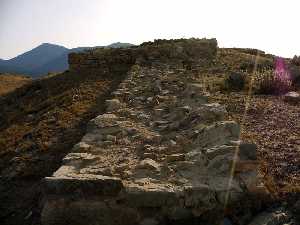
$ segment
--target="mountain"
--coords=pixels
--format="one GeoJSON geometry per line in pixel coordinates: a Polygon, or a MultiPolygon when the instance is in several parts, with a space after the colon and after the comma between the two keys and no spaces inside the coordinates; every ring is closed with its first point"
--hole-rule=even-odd
{"type": "Polygon", "coordinates": [[[118,42],[114,43],[113,43],[105,47],[114,48],[120,48],[133,47],[134,45],[129,43],[125,43],[118,42]]]}
{"type": "Polygon", "coordinates": [[[68,69],[68,54],[72,52],[78,52],[83,51],[90,48],[91,47],[78,47],[80,48],[69,49],[57,57],[43,64],[38,66],[32,73],[33,76],[37,76],[41,74],[46,74],[50,72],[60,72],[64,71],[68,69]]]}
{"type": "MultiPolygon", "coordinates": [[[[48,43],[43,43],[37,47],[14,58],[9,60],[4,60],[0,59],[0,73],[6,73],[21,74],[28,75],[34,78],[40,77],[47,74],[51,72],[62,72],[68,69],[68,54],[72,52],[78,52],[83,51],[87,49],[96,48],[94,47],[80,47],[71,49],[61,46],[48,43]]],[[[120,48],[121,47],[130,47],[134,45],[127,43],[118,42],[107,46],[96,46],[99,47],[120,48]]]]}
{"type": "Polygon", "coordinates": [[[48,62],[53,60],[68,51],[68,49],[62,46],[47,43],[43,43],[37,47],[16,57],[9,60],[2,60],[0,64],[0,72],[14,73],[21,74],[30,75],[32,76],[37,75],[35,69],[48,62]]]}

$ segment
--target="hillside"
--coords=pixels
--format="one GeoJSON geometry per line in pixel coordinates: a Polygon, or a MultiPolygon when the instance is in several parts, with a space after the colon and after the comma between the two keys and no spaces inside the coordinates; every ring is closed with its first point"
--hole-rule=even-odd
{"type": "MultiPolygon", "coordinates": [[[[183,168],[189,168],[193,173],[199,169],[193,166],[192,160],[202,160],[197,155],[189,154],[189,162],[175,164],[174,162],[183,160],[183,155],[188,153],[182,150],[188,145],[188,150],[193,149],[190,140],[204,141],[189,131],[202,128],[197,126],[203,119],[206,127],[217,120],[232,119],[241,122],[247,92],[221,92],[220,83],[230,72],[243,70],[250,74],[254,67],[257,50],[241,49],[215,49],[214,44],[206,46],[194,46],[192,41],[183,46],[189,50],[187,54],[179,48],[175,51],[176,41],[172,42],[164,40],[153,43],[145,43],[142,48],[134,48],[130,50],[107,50],[99,49],[69,55],[70,71],[47,77],[28,83],[0,99],[0,220],[3,225],[26,224],[40,224],[41,211],[45,203],[43,192],[42,179],[51,176],[62,165],[67,165],[74,160],[84,160],[81,169],[92,173],[120,176],[125,180],[133,175],[139,178],[149,171],[151,179],[141,180],[139,184],[144,188],[160,185],[157,176],[166,173],[165,181],[175,186],[185,181],[172,176],[183,168]],[[99,132],[96,117],[106,113],[115,113],[120,119],[120,127],[127,130],[119,136],[111,135],[105,140],[95,137],[95,133],[99,132]],[[168,158],[171,170],[159,171],[157,164],[149,160],[142,165],[147,170],[138,171],[134,169],[141,157],[150,158],[159,163],[168,158]],[[79,147],[79,151],[88,151],[89,147],[83,144],[75,145],[83,141],[92,146],[99,144],[96,149],[102,153],[100,159],[91,157],[85,152],[78,158],[73,146],[79,147]],[[200,114],[197,107],[203,104],[202,99],[207,99],[210,104],[203,108],[200,114]],[[217,102],[222,103],[230,114],[226,115],[221,105],[213,105],[217,102]],[[156,142],[157,134],[165,136],[162,142],[156,142]],[[100,168],[93,165],[98,159],[104,164],[100,168]],[[137,149],[138,156],[134,149],[142,143],[146,148],[137,149]],[[119,103],[124,106],[124,110],[118,111],[119,103]],[[195,61],[199,56],[202,61],[195,61]],[[70,157],[63,159],[70,152],[70,157]],[[204,50],[211,47],[211,51],[204,50]]],[[[242,140],[256,143],[260,172],[267,172],[265,178],[272,181],[269,189],[275,197],[295,193],[288,188],[292,184],[299,185],[298,149],[299,143],[291,137],[286,143],[291,131],[297,137],[299,107],[283,103],[279,97],[257,95],[253,99],[242,134],[242,140]]],[[[262,53],[257,66],[262,70],[273,66],[274,56],[262,53]]],[[[257,213],[269,205],[259,203],[251,208],[243,220],[248,221],[257,213]]],[[[239,224],[240,214],[245,212],[238,211],[228,213],[233,224],[239,224]]],[[[204,192],[209,194],[205,201],[206,207],[215,209],[215,200],[210,198],[212,193],[204,192]]],[[[136,200],[135,204],[161,204],[157,199],[149,197],[145,202],[136,200]]],[[[179,210],[181,216],[190,216],[189,212],[179,210]]],[[[210,154],[220,154],[216,151],[225,152],[221,147],[210,154]]],[[[197,208],[192,213],[200,213],[203,208],[197,208]]],[[[198,200],[192,199],[190,205],[197,204],[198,200]]],[[[108,124],[116,121],[108,116],[108,124]]],[[[212,172],[219,165],[217,160],[212,172]]],[[[82,209],[89,210],[89,203],[82,209]]],[[[258,165],[250,160],[250,166],[258,165]]],[[[78,196],[70,196],[75,198],[82,197],[79,192],[78,196]]],[[[175,217],[179,214],[171,214],[175,217]]]]}
{"type": "Polygon", "coordinates": [[[39,224],[39,199],[42,193],[41,186],[41,178],[48,176],[59,167],[62,159],[69,150],[84,134],[87,122],[97,115],[103,112],[104,108],[104,102],[118,83],[120,79],[119,74],[108,76],[101,74],[79,74],[66,72],[47,78],[37,80],[23,86],[14,92],[9,94],[3,99],[0,100],[0,189],[1,192],[0,197],[1,207],[0,218],[1,224],[17,225],[22,224],[39,224]],[[24,220],[30,213],[32,214],[28,220],[24,220]]]}
{"type": "MultiPolygon", "coordinates": [[[[95,47],[81,47],[69,49],[62,46],[52,44],[48,43],[43,43],[37,47],[16,57],[9,60],[0,60],[0,72],[4,73],[8,73],[26,75],[30,76],[34,78],[43,76],[49,73],[53,73],[62,72],[68,69],[68,54],[72,52],[78,52],[93,48],[95,47]]],[[[116,42],[105,47],[114,48],[129,47],[133,45],[128,43],[124,43],[116,42]]]]}
{"type": "Polygon", "coordinates": [[[29,77],[20,76],[16,75],[4,74],[0,74],[0,96],[6,94],[15,90],[15,89],[20,87],[32,81],[31,80],[29,77]]]}

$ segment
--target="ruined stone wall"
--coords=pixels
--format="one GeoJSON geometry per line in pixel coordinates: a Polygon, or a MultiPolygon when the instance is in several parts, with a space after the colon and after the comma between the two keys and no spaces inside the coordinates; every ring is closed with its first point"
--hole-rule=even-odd
{"type": "Polygon", "coordinates": [[[165,61],[169,61],[171,59],[179,62],[182,61],[191,61],[196,62],[211,61],[216,56],[217,50],[217,43],[216,39],[178,39],[174,40],[156,40],[153,42],[148,42],[141,44],[141,46],[149,59],[157,59],[165,61]]]}
{"type": "Polygon", "coordinates": [[[77,72],[85,71],[98,72],[121,72],[126,70],[135,63],[140,64],[146,64],[151,65],[159,63],[166,63],[180,67],[185,67],[194,68],[206,66],[215,58],[217,51],[217,43],[216,39],[178,39],[169,41],[163,40],[157,40],[154,42],[150,42],[144,43],[137,47],[112,49],[110,48],[99,48],[80,53],[73,53],[69,54],[68,63],[69,61],[69,70],[77,72]]]}
{"type": "Polygon", "coordinates": [[[196,219],[201,224],[219,225],[223,223],[223,210],[239,207],[248,197],[250,193],[260,192],[262,188],[256,174],[256,145],[239,142],[239,125],[232,121],[224,121],[226,110],[222,105],[208,103],[207,93],[203,91],[201,80],[192,72],[188,70],[170,68],[170,63],[179,62],[188,54],[191,62],[203,66],[212,59],[216,45],[210,47],[206,41],[191,40],[196,42],[195,46],[185,42],[178,41],[178,45],[164,41],[144,44],[139,48],[110,50],[103,49],[81,54],[82,58],[73,69],[81,69],[82,65],[92,65],[93,69],[103,66],[109,70],[115,70],[114,65],[131,63],[135,60],[141,65],[130,68],[126,77],[112,94],[112,99],[106,101],[107,106],[106,113],[98,116],[89,122],[86,135],[81,140],[64,159],[61,167],[50,177],[45,178],[46,201],[42,215],[42,224],[47,225],[63,225],[67,224],[80,225],[138,225],[189,224],[196,219]],[[235,171],[230,171],[235,161],[235,171]],[[153,66],[142,65],[149,62],[153,66]],[[118,58],[114,54],[119,53],[118,58]],[[91,56],[90,60],[85,56],[91,56]]]}
{"type": "Polygon", "coordinates": [[[135,51],[130,49],[112,49],[101,48],[97,49],[79,53],[73,53],[69,54],[68,63],[69,61],[69,70],[75,72],[89,71],[92,72],[121,72],[125,70],[134,64],[136,59],[135,55],[135,51]]]}

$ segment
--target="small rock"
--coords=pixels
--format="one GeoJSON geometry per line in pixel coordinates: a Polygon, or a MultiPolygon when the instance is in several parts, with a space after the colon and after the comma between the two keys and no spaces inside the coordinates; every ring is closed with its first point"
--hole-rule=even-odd
{"type": "Polygon", "coordinates": [[[86,133],[88,134],[84,135],[81,142],[86,143],[101,143],[103,139],[103,135],[102,134],[92,133],[86,133]]]}
{"type": "Polygon", "coordinates": [[[169,123],[168,129],[172,131],[175,131],[179,129],[181,124],[180,123],[179,121],[176,121],[174,122],[170,124],[169,123]]]}
{"type": "Polygon", "coordinates": [[[156,160],[157,159],[157,155],[154,153],[148,152],[144,152],[146,153],[143,153],[142,157],[144,158],[142,159],[148,159],[146,158],[156,160]]]}
{"type": "Polygon", "coordinates": [[[150,116],[144,113],[141,113],[137,115],[137,118],[143,121],[144,119],[146,121],[150,119],[150,116]]]}
{"type": "Polygon", "coordinates": [[[224,155],[228,153],[233,152],[237,150],[237,147],[236,146],[232,146],[222,145],[220,146],[215,146],[206,150],[206,154],[207,156],[210,160],[217,156],[218,155],[224,155]]]}
{"type": "Polygon", "coordinates": [[[30,218],[32,215],[33,214],[31,210],[24,219],[26,220],[30,218]]]}
{"type": "Polygon", "coordinates": [[[34,114],[29,114],[27,117],[28,120],[30,121],[35,119],[36,118],[34,114]]]}
{"type": "Polygon", "coordinates": [[[166,125],[170,123],[169,121],[164,120],[160,120],[158,121],[154,121],[153,126],[157,127],[160,126],[166,125]]]}
{"type": "Polygon", "coordinates": [[[115,143],[117,139],[116,136],[111,135],[107,135],[106,138],[107,141],[111,141],[115,143]]]}
{"type": "Polygon", "coordinates": [[[149,103],[153,101],[153,97],[148,97],[147,100],[148,104],[149,103]]]}
{"type": "Polygon", "coordinates": [[[94,130],[98,130],[103,134],[111,134],[115,133],[120,132],[120,129],[117,122],[118,117],[116,115],[112,114],[103,114],[91,120],[88,124],[87,131],[89,132],[93,132],[94,130]]]}
{"type": "Polygon", "coordinates": [[[139,165],[138,164],[136,168],[139,169],[154,170],[159,171],[160,169],[160,164],[153,160],[148,158],[149,159],[145,159],[141,161],[139,165]]]}
{"type": "Polygon", "coordinates": [[[126,128],[126,131],[128,135],[132,135],[131,136],[136,134],[137,133],[137,129],[135,128],[126,128]]]}
{"type": "Polygon", "coordinates": [[[284,101],[289,103],[293,103],[295,104],[300,102],[300,94],[296,92],[290,92],[284,95],[284,101]]]}
{"type": "Polygon", "coordinates": [[[90,150],[91,148],[92,147],[88,144],[84,142],[80,142],[76,144],[73,148],[73,152],[86,152],[90,150]]]}
{"type": "Polygon", "coordinates": [[[184,161],[185,159],[185,155],[183,154],[174,154],[166,156],[166,161],[169,162],[180,161],[184,161]]]}
{"type": "Polygon", "coordinates": [[[163,109],[155,109],[154,112],[155,116],[161,117],[164,113],[165,110],[163,109]]]}
{"type": "Polygon", "coordinates": [[[123,163],[121,164],[116,167],[115,168],[115,172],[119,173],[122,172],[123,172],[130,169],[128,164],[125,164],[123,163]]]}
{"type": "Polygon", "coordinates": [[[172,146],[176,146],[177,145],[176,141],[172,140],[170,140],[170,145],[172,146]]]}
{"type": "Polygon", "coordinates": [[[110,100],[106,100],[107,111],[110,112],[112,112],[118,110],[122,107],[122,105],[118,99],[112,99],[110,100]]]}

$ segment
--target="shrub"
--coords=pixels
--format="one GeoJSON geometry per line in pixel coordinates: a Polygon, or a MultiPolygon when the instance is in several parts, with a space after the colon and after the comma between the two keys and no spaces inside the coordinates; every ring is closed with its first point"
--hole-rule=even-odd
{"type": "Polygon", "coordinates": [[[284,94],[290,91],[292,87],[292,83],[290,79],[290,76],[288,72],[278,72],[271,70],[262,73],[256,77],[256,81],[258,85],[258,93],[261,94],[273,94],[277,95],[284,94]]]}
{"type": "Polygon", "coordinates": [[[296,66],[292,64],[293,65],[289,65],[289,68],[291,79],[294,85],[295,85],[299,86],[300,84],[300,66],[296,66]]]}
{"type": "Polygon", "coordinates": [[[226,90],[236,91],[240,91],[244,89],[246,81],[245,76],[246,78],[245,74],[241,73],[233,72],[226,77],[224,82],[224,86],[226,90]]]}
{"type": "Polygon", "coordinates": [[[300,56],[296,56],[296,54],[291,61],[292,64],[298,66],[300,66],[300,56]]]}

